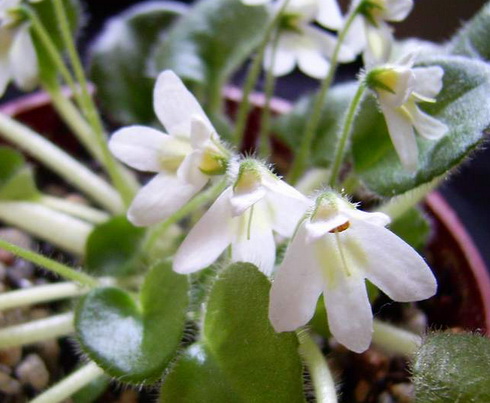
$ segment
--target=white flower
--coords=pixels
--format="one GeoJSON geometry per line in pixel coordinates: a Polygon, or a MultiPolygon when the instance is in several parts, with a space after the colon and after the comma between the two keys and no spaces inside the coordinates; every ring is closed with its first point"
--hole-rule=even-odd
{"type": "Polygon", "coordinates": [[[20,6],[21,0],[2,0],[0,3],[0,96],[3,95],[8,84],[12,80],[15,82],[16,86],[26,91],[31,90],[37,85],[38,79],[38,64],[36,52],[31,37],[29,30],[29,23],[15,10],[20,6]]]}
{"type": "Polygon", "coordinates": [[[176,253],[173,264],[174,271],[184,274],[195,272],[212,264],[231,243],[232,247],[232,260],[250,262],[254,264],[263,272],[267,274],[272,272],[276,256],[276,249],[273,231],[285,237],[290,237],[308,205],[308,199],[276,176],[264,166],[256,161],[247,159],[240,164],[238,176],[234,184],[226,189],[192,229],[176,253]]]}
{"type": "MultiPolygon", "coordinates": [[[[268,70],[272,69],[272,73],[276,76],[282,76],[291,72],[296,65],[306,74],[314,78],[321,79],[327,75],[330,65],[329,61],[336,45],[337,40],[335,36],[311,24],[316,20],[319,24],[333,26],[340,26],[342,19],[336,0],[283,0],[275,4],[277,12],[282,9],[283,1],[288,1],[282,13],[279,23],[279,36],[276,50],[274,55],[272,43],[268,45],[264,58],[264,68],[268,70]]],[[[339,55],[339,61],[344,62],[352,61],[356,55],[347,47],[341,47],[339,55]]]]}
{"type": "Polygon", "coordinates": [[[228,151],[221,145],[218,135],[194,96],[188,91],[180,79],[171,71],[164,71],[158,77],[154,91],[154,109],[157,116],[169,134],[145,126],[131,126],[118,130],[110,140],[109,146],[112,153],[119,159],[128,165],[138,170],[158,173],[155,177],[138,192],[128,211],[128,219],[137,226],[151,225],[165,219],[181,207],[194,195],[205,186],[211,176],[223,174],[226,170],[228,151]]]}
{"type": "Polygon", "coordinates": [[[381,109],[384,115],[392,142],[404,168],[409,171],[416,171],[418,159],[418,149],[415,134],[415,130],[421,136],[429,140],[438,140],[447,133],[448,127],[442,122],[422,111],[417,104],[421,102],[436,102],[435,99],[441,90],[443,85],[442,79],[444,72],[442,68],[438,66],[413,68],[413,55],[410,55],[397,64],[380,66],[373,69],[367,73],[365,81],[368,86],[375,91],[381,109]]]}
{"type": "Polygon", "coordinates": [[[389,217],[381,213],[368,213],[357,210],[355,206],[331,191],[317,197],[314,209],[299,227],[288,249],[272,285],[270,296],[269,318],[276,332],[292,331],[306,324],[313,316],[319,295],[323,292],[330,330],[337,341],[353,351],[360,353],[369,347],[372,335],[372,313],[365,285],[366,278],[394,300],[403,302],[420,300],[428,298],[436,293],[437,283],[426,263],[410,246],[384,227],[389,221],[389,217]]]}
{"type": "Polygon", "coordinates": [[[358,15],[354,20],[345,39],[345,44],[350,47],[355,54],[364,51],[364,60],[366,65],[369,66],[387,61],[389,57],[393,40],[392,28],[385,22],[398,22],[404,20],[412,10],[413,6],[413,0],[355,0],[352,4],[351,9],[353,13],[357,11],[358,15]]]}

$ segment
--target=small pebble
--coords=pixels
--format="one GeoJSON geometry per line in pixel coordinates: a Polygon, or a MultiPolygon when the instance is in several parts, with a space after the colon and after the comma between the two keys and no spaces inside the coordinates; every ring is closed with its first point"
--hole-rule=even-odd
{"type": "Polygon", "coordinates": [[[17,377],[22,384],[29,385],[38,390],[42,390],[48,385],[49,381],[49,373],[44,363],[38,355],[34,354],[29,354],[21,363],[16,369],[15,372],[17,377]]]}
{"type": "Polygon", "coordinates": [[[369,382],[363,379],[361,379],[358,383],[355,389],[355,393],[354,394],[356,403],[357,402],[364,402],[366,399],[370,391],[371,386],[369,382]]]}
{"type": "Polygon", "coordinates": [[[410,383],[406,382],[407,383],[398,383],[391,386],[390,389],[392,394],[396,399],[397,402],[402,403],[409,403],[413,402],[414,396],[414,385],[410,383]]]}
{"type": "Polygon", "coordinates": [[[378,403],[395,403],[395,401],[391,395],[387,392],[384,392],[380,394],[378,398],[378,403]]]}
{"type": "Polygon", "coordinates": [[[59,366],[60,348],[59,344],[57,340],[51,339],[53,340],[48,340],[36,343],[34,346],[35,350],[43,360],[47,367],[53,373],[60,369],[59,366]]]}
{"type": "Polygon", "coordinates": [[[19,346],[15,347],[11,347],[7,349],[0,349],[0,363],[9,367],[13,367],[17,365],[17,363],[21,360],[22,356],[22,348],[19,346]]]}
{"type": "Polygon", "coordinates": [[[8,395],[15,395],[21,392],[21,387],[20,383],[16,380],[12,378],[4,372],[0,372],[0,392],[1,392],[8,395]]]}

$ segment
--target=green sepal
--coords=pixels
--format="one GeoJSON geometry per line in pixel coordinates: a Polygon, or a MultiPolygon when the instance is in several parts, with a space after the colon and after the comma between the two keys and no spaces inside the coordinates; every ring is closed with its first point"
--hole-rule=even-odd
{"type": "Polygon", "coordinates": [[[111,376],[117,378],[122,382],[135,384],[154,383],[161,378],[165,369],[176,353],[182,338],[189,298],[187,277],[174,273],[169,262],[163,262],[153,267],[147,275],[138,300],[120,288],[108,287],[94,289],[81,300],[76,310],[75,323],[77,337],[84,352],[111,376]]]}
{"type": "Polygon", "coordinates": [[[34,200],[41,196],[37,188],[35,183],[33,170],[31,166],[27,164],[22,154],[8,147],[0,147],[0,201],[21,200],[34,200]]]}
{"type": "Polygon", "coordinates": [[[155,119],[155,114],[153,110],[153,95],[154,79],[146,71],[147,63],[153,48],[162,38],[165,32],[174,21],[187,10],[187,6],[179,2],[165,1],[157,2],[156,1],[135,6],[113,18],[108,22],[90,50],[90,77],[97,87],[97,95],[104,110],[120,124],[151,124],[155,119]]]}
{"type": "Polygon", "coordinates": [[[417,135],[419,154],[418,170],[414,173],[408,172],[402,167],[391,141],[384,118],[378,107],[376,99],[372,96],[367,96],[362,103],[353,128],[352,151],[355,170],[365,185],[372,191],[381,196],[394,196],[429,182],[455,168],[473,151],[478,147],[490,125],[490,103],[487,98],[490,91],[490,67],[485,63],[460,57],[439,57],[419,64],[420,67],[431,66],[439,66],[444,69],[443,88],[434,104],[424,103],[418,104],[423,110],[445,123],[450,131],[442,138],[436,141],[426,140],[417,135]]]}
{"type": "Polygon", "coordinates": [[[90,273],[99,276],[113,276],[117,277],[130,275],[138,272],[138,258],[142,241],[145,234],[145,229],[133,226],[124,216],[120,216],[112,218],[106,222],[98,225],[90,234],[86,244],[85,261],[84,268],[90,273]]]}
{"type": "Polygon", "coordinates": [[[480,335],[468,334],[435,333],[428,336],[414,358],[412,367],[413,379],[415,390],[415,402],[422,403],[462,402],[471,403],[490,402],[490,339],[480,335]]]}

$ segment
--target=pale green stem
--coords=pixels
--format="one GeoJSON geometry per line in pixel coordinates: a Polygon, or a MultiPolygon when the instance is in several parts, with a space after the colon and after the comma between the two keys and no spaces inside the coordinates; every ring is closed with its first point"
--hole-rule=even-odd
{"type": "Polygon", "coordinates": [[[347,33],[350,28],[352,23],[357,15],[357,10],[353,10],[346,21],[345,25],[339,33],[335,47],[331,58],[329,71],[322,83],[319,91],[314,101],[311,113],[307,121],[298,152],[295,157],[288,178],[289,183],[295,184],[301,176],[306,168],[310,159],[311,147],[313,141],[320,122],[324,102],[329,89],[335,75],[338,64],[338,58],[341,47],[347,33]]]}
{"type": "Polygon", "coordinates": [[[98,285],[98,281],[94,278],[82,272],[75,270],[75,269],[32,251],[25,249],[1,239],[0,240],[0,248],[5,250],[21,258],[33,263],[65,278],[71,280],[88,287],[94,287],[98,285]]]}
{"type": "Polygon", "coordinates": [[[104,374],[104,371],[93,362],[90,362],[74,372],[29,402],[32,403],[57,403],[62,402],[93,381],[104,374]]]}
{"type": "Polygon", "coordinates": [[[83,295],[91,289],[87,287],[82,287],[78,284],[74,282],[60,282],[52,284],[36,286],[24,289],[21,289],[0,294],[0,311],[14,308],[59,300],[67,298],[77,297],[83,295]]]}
{"type": "MultiPolygon", "coordinates": [[[[269,158],[271,154],[270,135],[270,129],[271,111],[270,106],[272,97],[274,93],[276,80],[271,68],[266,72],[265,89],[265,102],[262,109],[260,125],[260,129],[258,137],[260,142],[259,155],[263,158],[269,158]]],[[[280,35],[279,30],[276,30],[274,36],[272,44],[271,61],[270,65],[273,66],[275,60],[278,43],[280,35]]]]}
{"type": "Polygon", "coordinates": [[[373,321],[373,343],[390,353],[407,356],[413,355],[420,347],[422,343],[421,337],[406,330],[398,328],[392,325],[376,320],[373,321]]]}
{"type": "Polygon", "coordinates": [[[4,349],[17,346],[21,346],[34,343],[41,341],[58,337],[68,335],[74,332],[74,315],[71,311],[70,313],[61,314],[29,322],[0,329],[0,349],[4,349]]]}
{"type": "Polygon", "coordinates": [[[127,182],[125,176],[118,167],[118,164],[110,152],[108,147],[107,138],[99,115],[89,91],[88,86],[83,67],[77,52],[64,7],[61,0],[53,0],[55,11],[62,39],[66,47],[71,64],[81,89],[81,99],[83,103],[83,108],[89,122],[93,128],[96,140],[102,156],[102,162],[114,185],[118,190],[123,200],[128,206],[133,198],[135,189],[127,182]]]}
{"type": "Polygon", "coordinates": [[[206,203],[215,198],[221,193],[224,188],[226,182],[223,180],[210,187],[206,192],[201,192],[180,209],[172,215],[165,221],[154,229],[149,235],[142,249],[145,251],[151,251],[160,238],[175,224],[197,209],[201,207],[206,203]]]}
{"type": "Polygon", "coordinates": [[[358,88],[350,104],[345,116],[341,134],[337,141],[335,152],[330,173],[330,177],[328,182],[331,187],[334,188],[336,184],[342,164],[344,160],[346,147],[352,130],[352,125],[359,105],[364,94],[366,88],[364,84],[360,83],[358,88]]]}
{"type": "Polygon", "coordinates": [[[86,222],[70,216],[34,202],[13,201],[11,202],[0,202],[0,220],[12,226],[18,227],[36,237],[53,244],[68,252],[81,256],[84,254],[86,242],[89,235],[93,229],[93,226],[86,222]]]}
{"type": "Polygon", "coordinates": [[[43,137],[26,126],[14,120],[8,116],[0,113],[0,136],[20,148],[59,175],[69,183],[85,193],[101,205],[114,213],[121,213],[123,209],[123,204],[120,196],[109,184],[65,152],[43,137]]]}
{"type": "Polygon", "coordinates": [[[306,330],[302,330],[297,332],[300,345],[299,346],[299,352],[307,367],[311,376],[315,393],[316,402],[321,403],[336,403],[338,400],[334,380],[324,356],[317,345],[306,330]]]}
{"type": "Polygon", "coordinates": [[[377,211],[387,214],[394,221],[400,217],[410,209],[415,206],[427,196],[431,192],[436,188],[445,177],[444,175],[435,178],[431,181],[416,188],[410,190],[398,196],[393,197],[387,202],[378,208],[377,211]]]}
{"type": "Polygon", "coordinates": [[[42,195],[38,201],[41,204],[63,213],[69,214],[74,217],[79,218],[93,224],[99,224],[107,221],[111,216],[105,212],[83,204],[74,202],[64,199],[47,195],[42,195]]]}

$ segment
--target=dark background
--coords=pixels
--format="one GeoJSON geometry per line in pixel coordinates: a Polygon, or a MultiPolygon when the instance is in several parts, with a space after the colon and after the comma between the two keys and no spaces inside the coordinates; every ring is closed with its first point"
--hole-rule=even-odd
{"type": "MultiPolygon", "coordinates": [[[[455,209],[476,243],[487,264],[490,268],[490,248],[488,244],[490,237],[490,215],[487,210],[490,200],[488,185],[490,175],[490,152],[484,145],[481,150],[442,186],[442,193],[449,202],[455,209]]],[[[471,18],[484,4],[485,0],[415,0],[414,10],[404,22],[395,25],[397,37],[414,36],[438,42],[444,42],[460,27],[463,22],[471,18]]],[[[118,13],[128,7],[142,1],[135,0],[81,0],[85,7],[88,17],[80,41],[84,49],[102,28],[104,23],[110,16],[118,13]]],[[[279,95],[291,99],[296,99],[300,93],[313,90],[318,83],[300,74],[294,74],[281,81],[279,95]]],[[[344,9],[347,2],[340,0],[344,9]]]]}

